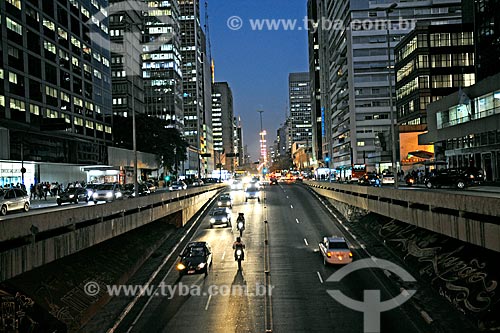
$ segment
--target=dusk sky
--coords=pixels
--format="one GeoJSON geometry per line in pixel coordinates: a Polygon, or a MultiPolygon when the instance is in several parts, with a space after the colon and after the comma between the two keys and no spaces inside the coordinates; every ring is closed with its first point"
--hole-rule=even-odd
{"type": "MultiPolygon", "coordinates": [[[[258,161],[260,120],[257,110],[264,109],[263,120],[264,128],[268,133],[268,148],[276,137],[276,131],[284,121],[288,98],[288,73],[294,72],[308,71],[307,33],[303,27],[303,21],[307,14],[307,5],[305,0],[256,0],[252,1],[242,0],[208,0],[208,6],[212,53],[215,63],[215,81],[228,81],[233,93],[235,116],[241,116],[244,134],[244,144],[248,145],[248,150],[252,161],[258,161]],[[298,19],[296,31],[286,31],[282,29],[275,31],[253,31],[250,23],[252,19],[298,19]],[[231,30],[228,26],[228,19],[233,16],[240,16],[244,25],[238,30],[231,30]]],[[[199,4],[204,7],[204,0],[199,4]]]]}

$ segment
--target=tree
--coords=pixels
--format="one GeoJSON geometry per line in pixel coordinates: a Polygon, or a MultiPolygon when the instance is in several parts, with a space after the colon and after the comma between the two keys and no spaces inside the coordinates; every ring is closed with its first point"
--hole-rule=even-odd
{"type": "MultiPolygon", "coordinates": [[[[186,150],[189,145],[182,137],[181,133],[177,129],[169,127],[170,124],[166,121],[161,119],[141,114],[137,114],[136,118],[137,151],[156,154],[160,165],[172,172],[177,171],[180,162],[186,160],[187,156],[186,150]]],[[[118,147],[129,149],[133,149],[132,124],[132,119],[128,117],[115,116],[113,119],[114,137],[114,145],[118,147]]]]}

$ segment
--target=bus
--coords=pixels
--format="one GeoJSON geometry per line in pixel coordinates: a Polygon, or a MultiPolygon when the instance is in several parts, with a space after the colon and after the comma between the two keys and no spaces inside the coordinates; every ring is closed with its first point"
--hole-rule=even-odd
{"type": "Polygon", "coordinates": [[[351,181],[352,182],[356,182],[361,178],[363,177],[367,170],[366,165],[364,164],[355,164],[352,166],[351,181]]]}

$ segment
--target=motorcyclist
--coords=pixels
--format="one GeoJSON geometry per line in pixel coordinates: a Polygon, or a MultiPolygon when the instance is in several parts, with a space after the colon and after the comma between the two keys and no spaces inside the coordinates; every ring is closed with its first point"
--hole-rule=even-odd
{"type": "Polygon", "coordinates": [[[245,230],[245,222],[244,213],[239,213],[239,215],[237,219],[237,226],[238,230],[240,229],[239,224],[241,221],[243,224],[241,229],[245,230]]]}
{"type": "Polygon", "coordinates": [[[244,253],[243,249],[245,249],[245,244],[242,242],[241,237],[237,237],[235,243],[234,241],[232,248],[236,251],[234,252],[235,260],[237,260],[236,252],[238,249],[242,250],[241,260],[244,260],[244,253]]]}

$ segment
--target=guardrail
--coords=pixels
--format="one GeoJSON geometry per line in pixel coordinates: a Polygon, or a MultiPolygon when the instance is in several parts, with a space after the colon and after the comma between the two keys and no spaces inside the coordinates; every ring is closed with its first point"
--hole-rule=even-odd
{"type": "Polygon", "coordinates": [[[210,199],[218,193],[225,185],[217,184],[173,192],[169,192],[103,204],[74,207],[62,210],[44,211],[39,213],[31,212],[27,214],[20,214],[7,219],[0,221],[0,281],[7,279],[39,266],[79,251],[134,229],[169,216],[173,217],[169,223],[174,223],[179,226],[183,225],[210,199]]]}
{"type": "Polygon", "coordinates": [[[434,191],[420,191],[398,190],[387,188],[364,187],[356,185],[317,182],[313,181],[304,182],[319,194],[337,201],[417,226],[499,252],[500,248],[500,198],[477,196],[471,196],[464,193],[449,193],[434,191]]]}

